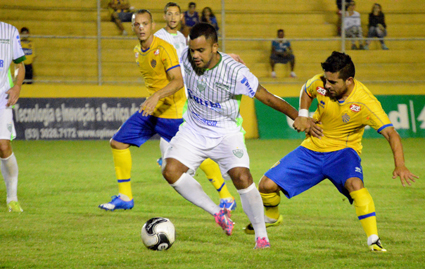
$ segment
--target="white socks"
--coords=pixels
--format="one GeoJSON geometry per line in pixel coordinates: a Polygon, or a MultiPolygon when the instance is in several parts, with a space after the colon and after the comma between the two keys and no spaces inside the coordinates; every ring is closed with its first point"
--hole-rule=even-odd
{"type": "MultiPolygon", "coordinates": [[[[174,184],[170,184],[179,194],[192,203],[197,206],[203,209],[212,215],[217,214],[220,210],[219,206],[215,204],[207,194],[203,191],[202,187],[193,177],[186,173],[183,174],[174,184]]],[[[260,199],[261,201],[261,196],[260,199]]]]}
{"type": "Polygon", "coordinates": [[[262,200],[261,196],[259,192],[256,188],[254,183],[245,189],[238,190],[241,200],[243,209],[245,213],[248,217],[254,229],[256,238],[261,238],[265,237],[268,241],[267,231],[266,230],[264,218],[264,209],[262,200]]]}
{"type": "Polygon", "coordinates": [[[9,157],[5,158],[1,158],[1,172],[3,176],[6,185],[7,193],[7,203],[11,202],[12,201],[18,201],[17,196],[18,174],[18,167],[16,158],[13,152],[9,157]]]}

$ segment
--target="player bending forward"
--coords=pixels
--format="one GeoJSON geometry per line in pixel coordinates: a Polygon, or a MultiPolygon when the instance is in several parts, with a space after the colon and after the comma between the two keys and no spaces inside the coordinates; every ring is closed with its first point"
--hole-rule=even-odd
{"type": "Polygon", "coordinates": [[[231,235],[234,225],[230,217],[229,211],[218,207],[203,190],[201,186],[193,177],[191,171],[195,171],[206,158],[210,158],[219,164],[222,174],[228,174],[232,180],[240,196],[243,209],[253,225],[255,231],[256,241],[255,248],[266,248],[270,247],[264,220],[264,211],[259,193],[253,181],[249,168],[249,158],[244,141],[244,134],[239,107],[242,95],[256,98],[265,104],[287,115],[293,119],[298,116],[297,110],[281,99],[270,93],[259,84],[258,80],[249,70],[246,66],[233,60],[229,55],[218,52],[217,33],[214,27],[205,23],[199,23],[192,28],[190,34],[189,48],[183,52],[181,61],[184,71],[184,79],[188,94],[187,109],[183,115],[184,122],[180,127],[175,137],[170,141],[170,145],[165,154],[166,165],[163,171],[164,177],[174,189],[186,199],[211,214],[227,235],[231,235]]]}
{"type": "MultiPolygon", "coordinates": [[[[308,110],[314,98],[318,99],[318,106],[313,118],[320,122],[319,126],[323,129],[323,137],[319,138],[308,135],[299,147],[280,160],[264,174],[259,184],[259,188],[265,208],[267,227],[277,225],[282,222],[283,218],[279,213],[278,206],[280,202],[280,190],[289,198],[304,192],[327,178],[334,184],[336,188],[354,204],[357,215],[367,236],[367,244],[372,251],[386,251],[380,241],[377,229],[375,207],[371,196],[364,186],[360,155],[362,147],[361,141],[365,126],[369,125],[388,140],[394,156],[395,168],[393,172],[393,178],[400,177],[402,185],[411,184],[417,176],[413,175],[405,166],[404,156],[400,137],[380,105],[380,103],[364,85],[355,79],[355,67],[350,57],[344,53],[334,52],[322,65],[324,73],[313,77],[302,87],[299,116],[294,123],[294,128],[299,131],[309,130],[308,110]]],[[[248,233],[254,233],[250,223],[244,230],[248,233]]]]}

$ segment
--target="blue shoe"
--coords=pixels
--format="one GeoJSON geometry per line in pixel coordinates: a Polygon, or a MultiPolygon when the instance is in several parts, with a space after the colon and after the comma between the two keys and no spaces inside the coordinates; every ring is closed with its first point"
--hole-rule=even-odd
{"type": "Polygon", "coordinates": [[[161,156],[158,160],[157,158],[157,163],[161,168],[162,166],[162,162],[163,164],[162,158],[161,156]]]}
{"type": "Polygon", "coordinates": [[[234,197],[229,197],[231,198],[226,198],[220,199],[220,202],[219,207],[223,209],[226,209],[231,211],[235,210],[237,205],[235,200],[234,197]]]}
{"type": "Polygon", "coordinates": [[[116,209],[125,209],[123,210],[132,209],[134,206],[134,199],[133,199],[130,201],[124,201],[119,197],[121,196],[112,196],[112,198],[111,202],[99,205],[98,207],[107,211],[113,211],[116,209]]]}

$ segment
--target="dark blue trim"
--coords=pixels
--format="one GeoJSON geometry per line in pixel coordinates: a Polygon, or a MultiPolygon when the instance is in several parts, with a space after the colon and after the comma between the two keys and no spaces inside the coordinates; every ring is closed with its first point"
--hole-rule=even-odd
{"type": "Polygon", "coordinates": [[[340,101],[338,100],[339,103],[344,103],[345,101],[346,100],[340,101]]]}
{"type": "Polygon", "coordinates": [[[225,182],[223,182],[223,183],[220,187],[220,188],[216,190],[219,192],[220,192],[225,185],[225,182]]]}
{"type": "Polygon", "coordinates": [[[386,125],[385,125],[378,129],[377,132],[379,133],[384,129],[388,127],[390,127],[394,125],[391,123],[386,125]]]}
{"type": "Polygon", "coordinates": [[[358,216],[358,219],[361,220],[369,217],[376,216],[376,213],[374,212],[364,215],[360,216],[358,216]]]}
{"type": "Polygon", "coordinates": [[[131,179],[130,178],[128,179],[117,180],[118,182],[119,183],[130,182],[131,179]]]}
{"type": "Polygon", "coordinates": [[[142,49],[142,47],[140,47],[141,51],[144,52],[148,51],[150,48],[150,47],[145,50],[142,49]]]}
{"type": "Polygon", "coordinates": [[[179,63],[178,65],[171,67],[165,71],[167,72],[172,69],[178,67],[180,67],[179,63]]]}

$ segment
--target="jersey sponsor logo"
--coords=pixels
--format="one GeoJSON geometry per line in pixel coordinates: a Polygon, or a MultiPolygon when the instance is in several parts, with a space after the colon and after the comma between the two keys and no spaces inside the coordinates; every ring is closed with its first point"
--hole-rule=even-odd
{"type": "Polygon", "coordinates": [[[360,173],[362,173],[362,169],[359,167],[355,167],[355,172],[360,173]]]}
{"type": "Polygon", "coordinates": [[[242,158],[244,154],[244,151],[241,149],[234,149],[236,150],[232,150],[233,154],[238,158],[242,158]]]}
{"type": "Polygon", "coordinates": [[[361,106],[356,104],[352,104],[350,107],[350,109],[354,112],[360,112],[361,108],[361,106]]]}
{"type": "Polygon", "coordinates": [[[325,107],[325,103],[322,99],[319,103],[319,104],[323,109],[325,107]]]}
{"type": "Polygon", "coordinates": [[[152,69],[153,68],[155,68],[157,63],[156,60],[153,59],[151,62],[152,69]]]}
{"type": "Polygon", "coordinates": [[[155,56],[159,55],[160,51],[158,48],[154,53],[154,55],[157,55],[155,56]]]}
{"type": "Polygon", "coordinates": [[[225,84],[218,82],[216,82],[215,85],[216,88],[221,89],[227,91],[229,91],[230,87],[230,85],[225,84]]]}
{"type": "Polygon", "coordinates": [[[24,54],[29,56],[33,54],[33,50],[32,49],[24,48],[23,47],[24,54]]]}
{"type": "Polygon", "coordinates": [[[187,90],[189,99],[193,100],[197,103],[203,106],[205,106],[217,112],[219,112],[221,111],[221,107],[220,103],[214,103],[210,101],[206,100],[204,100],[194,95],[192,90],[188,88],[187,90]]]}
{"type": "Polygon", "coordinates": [[[344,123],[348,123],[350,120],[350,116],[346,113],[342,115],[342,120],[344,123]]]}
{"type": "Polygon", "coordinates": [[[251,97],[255,95],[255,93],[252,88],[248,81],[249,80],[245,77],[244,77],[241,82],[241,84],[245,85],[248,90],[251,97]]]}
{"type": "Polygon", "coordinates": [[[326,92],[327,92],[325,88],[319,86],[319,87],[316,88],[317,93],[318,93],[323,96],[326,96],[326,92]]]}
{"type": "Polygon", "coordinates": [[[201,117],[200,115],[195,112],[191,111],[197,121],[198,120],[200,122],[209,126],[217,126],[217,123],[219,122],[212,120],[208,120],[201,117]]]}

